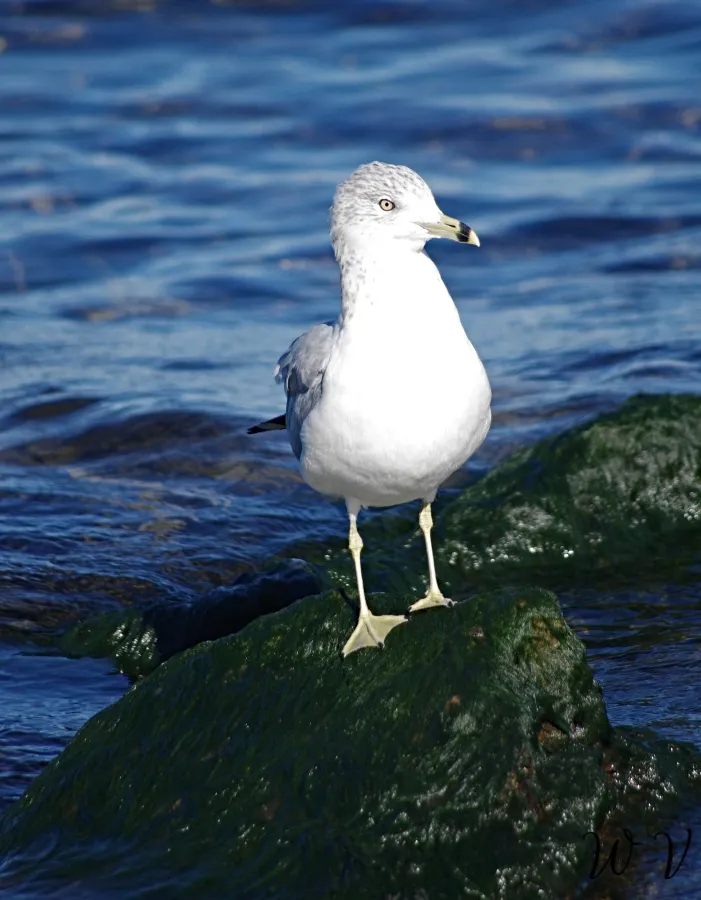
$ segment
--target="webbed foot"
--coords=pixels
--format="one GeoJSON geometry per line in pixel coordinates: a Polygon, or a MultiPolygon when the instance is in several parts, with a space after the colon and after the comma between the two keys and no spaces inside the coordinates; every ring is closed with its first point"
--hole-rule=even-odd
{"type": "Polygon", "coordinates": [[[450,607],[455,605],[454,601],[445,597],[440,590],[433,590],[429,589],[426,596],[409,607],[409,612],[415,612],[434,607],[450,607]]]}
{"type": "Polygon", "coordinates": [[[385,615],[375,615],[369,613],[365,616],[361,616],[355,629],[345,645],[342,652],[344,657],[355,651],[366,647],[383,646],[387,634],[395,627],[408,621],[405,616],[385,615]]]}

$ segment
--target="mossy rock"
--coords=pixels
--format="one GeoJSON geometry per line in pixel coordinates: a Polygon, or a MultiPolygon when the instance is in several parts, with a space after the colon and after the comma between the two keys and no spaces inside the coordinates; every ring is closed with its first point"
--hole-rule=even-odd
{"type": "MultiPolygon", "coordinates": [[[[616,797],[602,763],[612,735],[599,688],[586,663],[584,648],[564,621],[553,595],[536,589],[487,594],[451,609],[422,612],[389,636],[385,650],[364,650],[343,661],[339,651],[353,626],[355,613],[335,592],[307,598],[280,613],[257,620],[238,635],[201,645],[169,660],[87,724],[7,814],[0,832],[0,852],[11,855],[10,873],[32,872],[38,887],[85,876],[85,858],[98,881],[118,869],[116,885],[127,884],[150,871],[169,881],[169,897],[198,896],[195,886],[209,897],[416,897],[565,897],[587,870],[589,850],[581,835],[600,826],[616,797]],[[51,839],[50,852],[43,856],[35,849],[51,839]]],[[[398,605],[377,597],[376,611],[386,612],[398,605]]]]}
{"type": "Polygon", "coordinates": [[[477,568],[492,567],[494,575],[513,567],[520,577],[552,584],[554,579],[567,581],[626,574],[638,577],[674,568],[678,570],[701,556],[701,398],[682,396],[635,397],[617,411],[520,453],[482,479],[470,493],[470,513],[458,502],[445,511],[441,523],[440,557],[445,566],[464,575],[477,568]]]}

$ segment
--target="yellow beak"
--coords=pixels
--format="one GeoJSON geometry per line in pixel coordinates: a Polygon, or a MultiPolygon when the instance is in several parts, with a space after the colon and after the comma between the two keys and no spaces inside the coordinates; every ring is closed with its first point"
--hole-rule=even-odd
{"type": "Polygon", "coordinates": [[[463,243],[471,244],[479,247],[480,243],[479,239],[475,231],[460,221],[442,214],[438,222],[426,223],[417,223],[433,236],[441,238],[448,238],[463,243]]]}

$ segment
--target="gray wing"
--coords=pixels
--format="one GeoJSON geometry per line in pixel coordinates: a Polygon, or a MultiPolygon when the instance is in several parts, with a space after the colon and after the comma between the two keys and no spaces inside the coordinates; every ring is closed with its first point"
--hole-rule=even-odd
{"type": "Polygon", "coordinates": [[[300,458],[302,450],[300,434],[301,428],[309,413],[318,402],[321,395],[323,377],[332,347],[334,336],[334,322],[318,324],[296,339],[280,358],[275,371],[276,380],[283,383],[287,397],[286,422],[290,442],[295,455],[300,458]]]}

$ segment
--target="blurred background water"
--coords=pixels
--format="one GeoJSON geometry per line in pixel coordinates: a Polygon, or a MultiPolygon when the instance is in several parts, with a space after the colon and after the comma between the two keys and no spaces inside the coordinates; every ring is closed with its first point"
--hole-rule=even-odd
{"type": "MultiPolygon", "coordinates": [[[[493,382],[495,424],[471,471],[478,475],[517,447],[613,408],[635,392],[701,391],[701,5],[663,0],[441,0],[245,3],[4,0],[0,13],[0,809],[12,802],[89,716],[122,694],[128,683],[104,662],[66,660],[51,649],[50,635],[79,616],[157,597],[183,602],[300,540],[344,533],[341,509],[321,499],[301,482],[284,434],[247,438],[246,425],[283,410],[283,395],[271,376],[277,357],[301,331],[338,311],[338,275],[328,243],[328,210],[335,185],[359,164],[374,159],[409,165],[426,177],[444,210],[474,226],[483,241],[480,251],[434,242],[428,252],[438,263],[493,382]]],[[[614,723],[641,724],[699,744],[700,693],[687,673],[699,670],[699,590],[693,585],[650,594],[562,597],[571,622],[585,640],[614,723]]],[[[657,896],[692,896],[679,875],[673,884],[656,877],[657,896]]]]}

